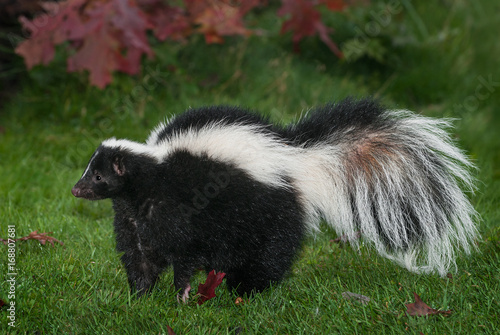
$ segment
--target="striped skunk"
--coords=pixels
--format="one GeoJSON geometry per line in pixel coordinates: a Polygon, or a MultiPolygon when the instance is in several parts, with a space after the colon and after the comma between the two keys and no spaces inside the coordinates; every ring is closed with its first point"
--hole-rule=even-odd
{"type": "Polygon", "coordinates": [[[328,104],[311,111],[297,122],[286,126],[273,125],[265,118],[241,108],[222,106],[191,109],[154,129],[145,144],[112,138],[104,141],[96,150],[81,178],[71,190],[74,196],[92,200],[112,198],[115,215],[114,226],[117,244],[132,289],[141,294],[148,292],[166,267],[173,266],[175,287],[184,301],[188,298],[192,273],[199,268],[226,272],[227,287],[241,294],[259,291],[280,280],[290,267],[305,235],[319,230],[320,219],[324,219],[339,235],[344,235],[354,245],[358,244],[358,233],[382,255],[417,273],[437,273],[443,277],[454,264],[455,252],[460,248],[469,253],[477,234],[476,225],[478,215],[461,189],[474,192],[473,165],[447,134],[451,122],[416,115],[407,111],[386,110],[375,101],[347,99],[335,104],[328,104]]]}

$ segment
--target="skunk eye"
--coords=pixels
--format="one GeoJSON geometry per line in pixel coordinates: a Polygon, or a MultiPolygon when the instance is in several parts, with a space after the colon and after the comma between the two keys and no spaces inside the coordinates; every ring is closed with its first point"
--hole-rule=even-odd
{"type": "Polygon", "coordinates": [[[100,181],[101,180],[101,176],[100,175],[96,175],[96,177],[95,177],[97,181],[100,181]]]}

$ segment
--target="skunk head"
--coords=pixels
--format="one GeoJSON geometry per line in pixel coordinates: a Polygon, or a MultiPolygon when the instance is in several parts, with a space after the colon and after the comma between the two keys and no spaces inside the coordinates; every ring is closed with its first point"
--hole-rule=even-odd
{"type": "Polygon", "coordinates": [[[120,194],[123,190],[126,180],[125,178],[126,172],[124,161],[124,155],[118,148],[112,148],[101,145],[95,152],[91,158],[85,171],[80,179],[72,189],[72,193],[75,197],[79,197],[90,200],[96,200],[108,198],[112,198],[120,194]]]}

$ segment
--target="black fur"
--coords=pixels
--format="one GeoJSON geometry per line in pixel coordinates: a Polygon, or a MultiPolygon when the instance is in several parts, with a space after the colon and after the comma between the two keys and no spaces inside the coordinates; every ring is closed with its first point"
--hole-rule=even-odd
{"type": "Polygon", "coordinates": [[[240,294],[266,288],[270,282],[279,281],[289,268],[300,245],[304,233],[303,216],[295,194],[290,190],[277,189],[257,182],[235,167],[224,163],[194,156],[184,150],[173,154],[163,164],[157,164],[148,158],[122,150],[101,147],[97,150],[99,154],[91,164],[92,178],[82,179],[74,187],[73,194],[91,199],[112,198],[116,215],[114,223],[118,251],[123,252],[122,261],[125,266],[131,288],[144,293],[154,285],[160,273],[170,265],[174,267],[174,283],[177,290],[185,290],[194,271],[200,268],[225,272],[228,287],[236,290],[240,294]],[[107,184],[112,191],[104,189],[107,184]],[[124,172],[119,176],[117,169],[124,172]]]}
{"type": "Polygon", "coordinates": [[[311,146],[326,141],[351,141],[358,137],[365,135],[366,131],[375,129],[380,130],[391,126],[393,122],[382,116],[385,110],[377,101],[370,99],[354,100],[356,99],[348,98],[336,103],[330,103],[312,110],[296,124],[291,124],[283,130],[283,135],[297,145],[311,146]],[[353,129],[350,133],[350,138],[345,138],[347,129],[353,129]],[[331,138],[336,134],[342,135],[342,138],[331,138]]]}

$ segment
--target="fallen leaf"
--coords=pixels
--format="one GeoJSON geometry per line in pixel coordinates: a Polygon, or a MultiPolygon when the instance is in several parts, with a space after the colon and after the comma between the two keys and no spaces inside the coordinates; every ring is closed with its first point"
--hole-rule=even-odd
{"type": "Polygon", "coordinates": [[[5,304],[6,306],[6,302],[1,299],[0,300],[0,310],[5,304]]]}
{"type": "Polygon", "coordinates": [[[422,301],[420,297],[415,293],[413,293],[415,298],[415,303],[406,304],[407,309],[406,313],[411,316],[422,316],[442,314],[443,315],[449,315],[453,312],[451,310],[445,311],[441,311],[434,309],[430,307],[422,301]]]}
{"type": "Polygon", "coordinates": [[[235,304],[238,305],[243,305],[244,302],[242,297],[237,297],[235,301],[235,304]]]}
{"type": "Polygon", "coordinates": [[[366,296],[359,294],[354,293],[346,291],[347,292],[343,292],[342,295],[344,299],[357,301],[364,305],[367,305],[370,300],[370,298],[366,296]]]}
{"type": "Polygon", "coordinates": [[[207,281],[203,284],[199,284],[198,289],[197,295],[199,296],[198,301],[199,306],[205,302],[210,299],[215,297],[215,288],[221,284],[224,277],[225,277],[225,273],[221,272],[217,273],[213,269],[207,276],[207,281]]]}
{"type": "Polygon", "coordinates": [[[58,242],[59,244],[64,245],[64,243],[51,236],[47,236],[50,234],[53,234],[53,232],[43,233],[38,233],[38,231],[33,231],[27,236],[17,239],[15,240],[17,241],[32,240],[38,240],[43,246],[48,241],[54,248],[54,242],[58,242]]]}
{"type": "Polygon", "coordinates": [[[171,327],[167,325],[167,331],[168,335],[176,335],[176,334],[171,327]]]}

